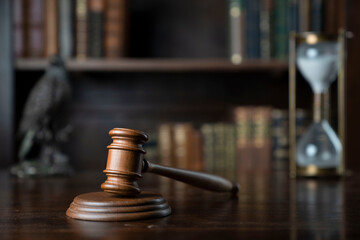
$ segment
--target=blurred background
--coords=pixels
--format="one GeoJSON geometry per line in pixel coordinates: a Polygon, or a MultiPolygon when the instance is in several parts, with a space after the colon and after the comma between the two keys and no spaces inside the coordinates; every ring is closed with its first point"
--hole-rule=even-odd
{"type": "MultiPolygon", "coordinates": [[[[356,41],[360,31],[358,11],[360,2],[353,0],[185,0],[178,1],[158,0],[6,0],[0,2],[0,167],[6,169],[18,162],[23,140],[18,133],[26,107],[34,87],[49,69],[49,58],[56,54],[63,59],[72,96],[66,103],[66,123],[70,128],[68,139],[61,143],[61,150],[68,158],[71,165],[77,170],[103,170],[106,164],[107,152],[106,146],[112,143],[107,131],[115,127],[139,129],[149,134],[150,140],[146,145],[147,159],[173,166],[217,173],[231,178],[235,171],[266,172],[288,169],[288,35],[290,31],[312,31],[336,34],[342,28],[352,32],[356,38],[348,40],[346,97],[347,131],[346,161],[348,169],[359,170],[360,164],[357,160],[357,136],[359,129],[360,84],[358,80],[359,72],[360,48],[356,41]]],[[[299,136],[311,119],[312,93],[307,82],[298,80],[298,132],[299,136]]],[[[63,110],[55,109],[50,118],[55,119],[64,114],[63,110]]],[[[34,92],[40,102],[49,102],[41,92],[34,92]]],[[[337,89],[334,85],[331,89],[335,97],[337,89]]],[[[32,150],[35,157],[41,150],[32,150]]],[[[336,118],[336,104],[333,114],[336,118]]]]}

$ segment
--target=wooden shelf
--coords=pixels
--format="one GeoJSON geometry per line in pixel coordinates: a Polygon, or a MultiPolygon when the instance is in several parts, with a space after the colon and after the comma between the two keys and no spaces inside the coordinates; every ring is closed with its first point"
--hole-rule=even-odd
{"type": "MultiPolygon", "coordinates": [[[[166,59],[162,58],[154,59],[146,59],[126,58],[124,59],[115,60],[99,59],[77,60],[68,60],[66,64],[69,71],[102,71],[125,72],[207,72],[226,72],[249,71],[283,71],[287,70],[288,66],[287,62],[283,61],[247,61],[237,65],[232,64],[228,59],[166,59]]],[[[44,70],[47,65],[47,60],[43,59],[18,59],[15,63],[16,70],[23,71],[27,71],[44,70]]]]}

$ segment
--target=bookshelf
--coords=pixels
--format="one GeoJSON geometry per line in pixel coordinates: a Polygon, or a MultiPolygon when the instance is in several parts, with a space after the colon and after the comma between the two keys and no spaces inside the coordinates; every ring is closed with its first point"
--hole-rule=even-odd
{"type": "MultiPolygon", "coordinates": [[[[134,2],[133,27],[130,32],[130,50],[128,57],[111,60],[98,58],[83,60],[69,59],[66,64],[77,95],[74,102],[75,120],[76,124],[86,121],[80,131],[86,131],[96,126],[100,126],[95,135],[89,135],[88,139],[100,134],[105,134],[98,143],[94,141],[88,142],[97,148],[96,158],[102,158],[101,151],[107,143],[106,130],[121,124],[126,127],[142,126],[142,122],[149,121],[153,127],[160,121],[185,121],[226,120],[226,109],[234,105],[268,104],[287,108],[287,62],[283,60],[246,60],[238,65],[232,64],[228,58],[228,32],[227,5],[226,1],[213,0],[209,1],[175,1],[173,5],[160,0],[153,1],[138,0],[134,2]],[[162,11],[158,9],[160,5],[169,11],[162,11]],[[171,28],[163,21],[166,17],[171,28]],[[161,35],[158,29],[166,31],[161,35]],[[213,48],[212,52],[206,51],[213,48]],[[135,118],[135,123],[130,122],[135,118]],[[114,100],[113,104],[109,99],[114,100]]],[[[0,162],[0,166],[7,167],[15,155],[15,142],[13,138],[19,116],[29,90],[45,69],[47,64],[46,60],[41,58],[21,58],[11,61],[11,15],[2,13],[0,26],[3,34],[0,38],[0,54],[0,61],[4,76],[0,90],[1,102],[8,105],[1,107],[0,118],[5,124],[1,126],[1,141],[10,145],[0,150],[0,157],[6,160],[0,162]]],[[[326,22],[328,29],[335,29],[339,26],[345,27],[356,35],[360,30],[355,24],[356,14],[355,8],[350,7],[356,0],[331,0],[335,7],[330,9],[334,15],[330,22],[326,22]]],[[[348,86],[358,85],[357,80],[358,73],[353,63],[359,62],[360,48],[350,44],[354,51],[349,52],[348,86]]],[[[348,111],[353,111],[360,101],[353,87],[349,89],[348,111]]],[[[12,1],[6,0],[0,2],[0,9],[10,12],[12,1]]],[[[358,118],[356,113],[351,113],[353,117],[349,121],[353,126],[358,118]]],[[[89,168],[100,164],[91,163],[89,168]]],[[[77,142],[83,141],[75,136],[77,142]]]]}
{"type": "MultiPolygon", "coordinates": [[[[220,71],[227,72],[258,71],[287,71],[287,62],[283,61],[260,61],[258,60],[248,61],[238,65],[234,65],[230,60],[226,59],[148,59],[124,58],[126,59],[107,60],[109,59],[70,60],[66,62],[67,69],[70,71],[89,71],[130,72],[136,71],[137,72],[213,72],[220,71]]],[[[15,69],[21,71],[44,70],[47,65],[47,60],[43,59],[17,59],[15,63],[15,69]]]]}

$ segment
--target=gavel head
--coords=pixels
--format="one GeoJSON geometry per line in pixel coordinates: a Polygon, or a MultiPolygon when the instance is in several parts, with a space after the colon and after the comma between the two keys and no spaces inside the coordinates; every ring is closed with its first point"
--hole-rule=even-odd
{"type": "Polygon", "coordinates": [[[106,192],[107,192],[124,196],[135,196],[141,193],[137,183],[137,179],[142,177],[143,159],[145,152],[142,145],[149,139],[146,134],[140,131],[122,128],[114,128],[109,133],[113,140],[113,141],[108,147],[108,156],[106,168],[103,172],[107,175],[107,180],[100,187],[106,192]]]}

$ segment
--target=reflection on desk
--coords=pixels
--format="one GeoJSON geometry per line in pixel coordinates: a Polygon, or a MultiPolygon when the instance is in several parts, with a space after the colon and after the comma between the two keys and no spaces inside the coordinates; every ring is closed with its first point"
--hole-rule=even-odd
{"type": "Polygon", "coordinates": [[[359,239],[360,229],[360,189],[357,175],[345,180],[304,179],[290,180],[286,173],[276,173],[269,175],[257,175],[251,174],[241,176],[238,180],[241,186],[238,198],[233,198],[228,194],[212,193],[166,179],[145,174],[144,179],[140,182],[142,190],[150,190],[162,194],[169,203],[173,211],[169,217],[130,222],[95,222],[74,220],[66,217],[65,212],[74,197],[81,193],[100,191],[100,184],[105,180],[105,176],[100,173],[82,173],[72,177],[29,179],[18,179],[9,177],[7,173],[1,172],[0,177],[0,225],[1,239],[79,239],[83,238],[88,239],[158,239],[308,239],[359,239]]]}

